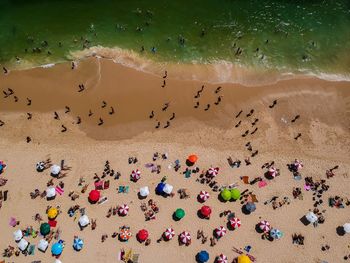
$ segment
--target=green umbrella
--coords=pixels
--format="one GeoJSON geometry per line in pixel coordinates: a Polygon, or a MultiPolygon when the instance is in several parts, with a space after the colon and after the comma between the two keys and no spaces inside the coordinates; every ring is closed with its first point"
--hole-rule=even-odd
{"type": "Polygon", "coordinates": [[[233,188],[230,193],[231,193],[231,197],[233,200],[237,200],[241,197],[241,193],[240,192],[237,188],[233,188]]]}
{"type": "Polygon", "coordinates": [[[40,227],[40,231],[41,235],[45,236],[46,235],[50,233],[50,225],[47,223],[42,223],[40,227]]]}
{"type": "Polygon", "coordinates": [[[220,193],[222,194],[220,194],[223,200],[228,201],[231,199],[231,194],[230,190],[226,189],[225,189],[220,193]]]}
{"type": "Polygon", "coordinates": [[[178,219],[182,219],[185,215],[185,211],[183,209],[179,208],[175,211],[175,217],[178,219]]]}

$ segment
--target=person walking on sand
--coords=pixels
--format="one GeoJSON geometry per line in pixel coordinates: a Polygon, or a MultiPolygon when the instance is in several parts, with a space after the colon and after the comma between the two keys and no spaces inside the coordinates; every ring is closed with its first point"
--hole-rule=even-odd
{"type": "Polygon", "coordinates": [[[110,115],[113,115],[115,112],[113,107],[112,106],[109,112],[110,115]]]}
{"type": "Polygon", "coordinates": [[[27,106],[30,106],[32,101],[31,99],[27,98],[27,106]]]}
{"type": "Polygon", "coordinates": [[[32,119],[32,114],[27,112],[27,119],[30,120],[32,119]]]}
{"type": "Polygon", "coordinates": [[[175,117],[175,113],[173,113],[170,119],[171,120],[173,120],[175,117]]]}
{"type": "Polygon", "coordinates": [[[62,128],[61,132],[66,132],[67,130],[67,128],[63,125],[61,125],[62,128]]]}
{"type": "Polygon", "coordinates": [[[90,108],[88,116],[90,117],[94,114],[93,113],[90,108]]]}
{"type": "Polygon", "coordinates": [[[65,105],[65,110],[66,108],[65,113],[69,113],[70,111],[70,107],[66,106],[65,105]]]}
{"type": "Polygon", "coordinates": [[[168,128],[170,125],[170,121],[167,121],[167,123],[164,127],[164,128],[168,128]]]}
{"type": "Polygon", "coordinates": [[[167,72],[166,69],[163,77],[163,79],[167,78],[167,72]]]}
{"type": "Polygon", "coordinates": [[[81,123],[81,119],[78,115],[77,117],[77,121],[76,124],[80,124],[81,123]]]}
{"type": "Polygon", "coordinates": [[[163,109],[162,107],[162,111],[166,111],[170,104],[171,103],[165,103],[163,109]]]}
{"type": "Polygon", "coordinates": [[[149,117],[151,120],[154,116],[154,111],[152,110],[150,115],[149,116],[149,117]]]}
{"type": "Polygon", "coordinates": [[[3,70],[4,74],[8,74],[8,71],[6,67],[3,67],[3,70]]]}
{"type": "Polygon", "coordinates": [[[210,107],[210,104],[207,104],[207,107],[203,110],[208,111],[210,107]]]}
{"type": "Polygon", "coordinates": [[[4,125],[5,125],[5,121],[4,123],[1,119],[0,122],[0,127],[4,125]]]}
{"type": "Polygon", "coordinates": [[[58,114],[55,110],[54,115],[54,119],[59,120],[60,119],[58,114]]]}
{"type": "Polygon", "coordinates": [[[105,108],[107,105],[108,104],[104,101],[102,101],[102,105],[101,108],[105,108]]]}
{"type": "Polygon", "coordinates": [[[99,118],[99,122],[98,125],[100,126],[104,124],[104,122],[102,118],[99,118]]]}

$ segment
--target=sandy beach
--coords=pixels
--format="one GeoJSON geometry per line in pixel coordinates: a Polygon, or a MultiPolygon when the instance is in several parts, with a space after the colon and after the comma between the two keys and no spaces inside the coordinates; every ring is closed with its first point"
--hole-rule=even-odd
{"type": "MultiPolygon", "coordinates": [[[[40,224],[32,218],[38,212],[47,223],[46,206],[59,206],[62,213],[58,215],[55,230],[61,229],[60,239],[65,240],[65,247],[59,259],[63,262],[120,262],[117,255],[123,248],[139,255],[138,262],[195,262],[195,255],[202,250],[208,250],[210,257],[209,262],[214,262],[218,255],[225,254],[232,263],[239,254],[233,251],[233,247],[243,250],[248,244],[252,247],[249,253],[259,262],[280,262],[284,263],[321,262],[335,263],[346,262],[343,257],[350,254],[350,234],[339,235],[336,228],[350,222],[348,204],[343,208],[329,207],[328,202],[329,197],[339,196],[345,200],[350,197],[349,183],[350,159],[350,95],[349,82],[324,80],[303,76],[270,84],[246,85],[227,83],[209,83],[205,81],[182,79],[168,70],[167,75],[146,73],[102,58],[92,57],[79,62],[73,71],[69,62],[52,67],[13,71],[0,75],[0,89],[10,94],[9,87],[15,93],[0,98],[0,120],[4,123],[0,128],[0,159],[8,166],[0,177],[9,179],[0,191],[8,190],[8,197],[0,209],[0,250],[16,245],[12,232],[31,226],[38,231],[40,224]],[[214,192],[210,186],[200,182],[200,174],[211,167],[221,168],[215,180],[219,186],[235,184],[242,193],[246,189],[257,197],[256,210],[247,216],[242,210],[248,196],[234,202],[223,202],[218,198],[221,192],[214,192]],[[56,165],[63,161],[71,168],[63,179],[52,178],[54,185],[64,181],[64,193],[51,201],[39,197],[31,199],[30,194],[34,189],[45,190],[50,179],[50,168],[38,174],[35,164],[48,158],[56,165]],[[100,192],[109,199],[104,204],[89,204],[88,195],[94,187],[94,172],[101,176],[107,159],[111,167],[122,174],[118,180],[108,176],[102,180],[110,180],[109,188],[100,192]],[[213,247],[209,245],[214,228],[227,225],[227,216],[218,216],[224,210],[231,210],[241,221],[241,227],[227,232],[213,247]],[[254,227],[262,220],[266,220],[285,234],[278,240],[263,240],[254,227]],[[72,218],[67,214],[68,208],[79,204],[91,219],[98,220],[95,231],[89,226],[81,232],[78,225],[79,211],[72,218]],[[299,219],[315,208],[315,200],[324,200],[318,207],[326,221],[316,227],[303,224],[299,219]],[[314,191],[305,189],[305,177],[312,177],[315,182],[324,179],[329,188],[313,201],[314,191]],[[146,221],[140,205],[152,198],[160,208],[154,220],[146,221]],[[174,186],[174,197],[157,196],[154,190],[165,175],[167,183],[174,186]],[[287,165],[296,159],[303,160],[302,180],[295,180],[287,165]],[[127,243],[110,236],[124,225],[130,226],[133,235],[127,243]],[[131,212],[125,217],[114,215],[106,217],[109,207],[128,204],[131,212]],[[198,161],[189,169],[199,168],[199,172],[185,178],[186,158],[192,154],[198,155],[198,161]],[[265,178],[263,164],[273,162],[281,174],[271,180],[265,178]],[[193,243],[188,246],[178,245],[177,236],[183,231],[190,231],[193,243]],[[136,234],[141,229],[148,229],[151,244],[147,246],[137,241],[136,234]],[[170,241],[155,242],[169,226],[174,229],[176,236],[170,241]],[[209,205],[213,211],[210,219],[202,219],[196,214],[202,205],[209,205]],[[242,176],[249,176],[249,181],[260,176],[268,184],[264,187],[243,183],[242,176]],[[271,203],[263,204],[275,196],[280,200],[288,196],[289,202],[273,210],[271,203]],[[72,244],[75,234],[84,240],[84,248],[79,252],[73,251],[72,244]],[[149,186],[150,194],[145,200],[138,200],[138,190],[144,186],[149,186]],[[197,201],[197,196],[202,189],[210,193],[210,198],[203,204],[197,201]],[[179,221],[174,221],[172,215],[177,208],[183,208],[187,214],[179,221]],[[292,237],[295,233],[304,235],[304,245],[292,244],[292,237]],[[160,173],[153,173],[145,166],[148,162],[162,166],[160,173]],[[141,170],[141,179],[136,182],[130,181],[130,173],[136,169],[141,170]],[[230,167],[227,160],[229,156],[242,162],[239,168],[230,167]],[[203,230],[208,239],[205,244],[196,238],[197,230],[203,230]],[[155,152],[168,153],[168,159],[151,160],[155,152]],[[191,197],[183,200],[176,191],[185,187],[191,197]],[[81,193],[82,186],[77,185],[81,176],[88,185],[86,193],[81,193]],[[294,187],[301,188],[303,199],[293,198],[294,187]],[[70,191],[76,191],[81,196],[73,202],[68,195],[70,191]],[[130,187],[129,193],[118,193],[117,188],[122,185],[130,187]],[[18,227],[9,226],[10,216],[21,222],[18,227]],[[326,178],[326,171],[336,166],[334,177],[326,178]],[[174,160],[179,160],[181,166],[177,173],[173,168],[174,160]],[[128,164],[128,157],[137,157],[138,163],[128,164]],[[109,235],[105,242],[100,242],[103,234],[109,235]],[[244,159],[249,157],[251,164],[246,166],[244,159]],[[324,245],[329,245],[329,250],[321,251],[324,245]],[[251,152],[245,145],[249,142],[252,148],[251,152]],[[195,98],[204,84],[203,91],[195,98]]],[[[0,258],[6,262],[55,262],[50,251],[54,238],[45,254],[35,249],[34,255],[23,255],[0,258]]],[[[41,238],[24,237],[35,246],[41,238]]]]}

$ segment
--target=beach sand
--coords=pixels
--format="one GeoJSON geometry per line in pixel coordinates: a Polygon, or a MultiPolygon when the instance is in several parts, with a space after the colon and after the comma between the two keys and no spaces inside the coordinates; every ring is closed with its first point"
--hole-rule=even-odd
{"type": "MultiPolygon", "coordinates": [[[[65,240],[66,246],[60,258],[63,262],[118,262],[117,255],[121,248],[130,249],[140,255],[139,262],[195,262],[195,254],[201,250],[209,250],[211,263],[221,253],[227,255],[230,263],[237,255],[231,247],[243,248],[248,245],[253,246],[250,254],[257,258],[257,262],[318,262],[324,260],[330,263],[343,262],[343,257],[349,253],[350,235],[338,236],[336,228],[350,221],[348,209],[331,208],[327,204],[329,196],[349,197],[350,141],[350,91],[348,82],[332,82],[308,77],[285,80],[272,84],[245,86],[238,84],[212,84],[194,80],[181,80],[168,71],[166,87],[162,88],[163,80],[162,76],[142,72],[105,59],[89,58],[79,64],[77,69],[71,71],[70,64],[61,64],[47,69],[39,68],[12,72],[0,76],[0,89],[12,88],[15,94],[7,98],[0,97],[0,118],[5,124],[0,129],[0,157],[8,166],[3,176],[9,180],[0,190],[9,190],[9,197],[0,210],[0,249],[15,245],[12,234],[16,229],[7,225],[11,215],[19,220],[21,229],[31,225],[38,229],[39,224],[33,220],[34,213],[40,213],[46,221],[45,211],[47,205],[60,206],[63,213],[57,217],[58,227],[62,230],[61,239],[65,240]],[[212,166],[221,168],[216,179],[221,186],[236,183],[241,191],[248,189],[258,196],[257,210],[249,215],[242,214],[240,201],[223,203],[209,187],[196,181],[198,173],[186,179],[183,174],[186,157],[194,152],[199,156],[197,165],[202,171],[212,166]],[[313,208],[312,192],[303,190],[304,180],[296,181],[287,167],[296,157],[304,162],[303,177],[311,176],[315,179],[326,179],[325,171],[337,165],[336,176],[327,180],[330,188],[323,196],[324,203],[319,210],[325,209],[326,222],[316,228],[302,225],[300,218],[313,208]],[[63,180],[65,193],[52,201],[38,198],[32,201],[28,194],[35,189],[44,190],[50,177],[48,169],[42,173],[36,173],[35,164],[48,157],[58,165],[62,159],[71,169],[63,180]],[[115,181],[111,178],[110,188],[101,192],[109,201],[101,205],[90,205],[87,199],[88,193],[93,187],[94,172],[101,174],[107,159],[113,169],[122,173],[121,179],[115,181]],[[202,228],[206,235],[211,236],[214,228],[227,225],[227,217],[219,217],[219,213],[229,208],[242,222],[242,226],[220,239],[214,247],[209,247],[209,241],[203,245],[196,237],[197,230],[202,228]],[[263,164],[273,160],[282,173],[264,188],[243,184],[239,176],[258,177],[264,174],[263,164]],[[145,221],[137,194],[139,188],[148,185],[151,190],[150,198],[156,201],[160,209],[155,220],[145,221]],[[97,219],[97,228],[93,231],[89,227],[80,232],[77,221],[67,215],[68,208],[76,203],[85,208],[87,216],[97,219]],[[153,190],[163,176],[167,176],[167,183],[174,185],[174,189],[187,188],[191,194],[189,199],[181,200],[177,193],[173,198],[156,196],[153,190]],[[263,218],[285,233],[283,238],[272,242],[261,239],[254,226],[263,218]],[[179,246],[176,238],[168,242],[155,242],[167,227],[173,227],[177,235],[185,230],[191,233],[193,241],[189,247],[179,246]],[[210,220],[200,219],[196,214],[202,205],[196,199],[201,190],[207,190],[212,196],[205,204],[212,206],[213,213],[210,220]],[[145,167],[156,151],[169,154],[169,159],[155,161],[163,167],[160,174],[151,173],[145,167]],[[130,225],[133,236],[126,244],[110,237],[123,225],[130,225]],[[125,203],[131,207],[127,217],[114,216],[106,218],[108,208],[125,203]],[[276,195],[282,197],[289,196],[291,203],[275,210],[263,202],[276,195]],[[81,191],[78,182],[82,175],[89,184],[88,191],[74,202],[67,196],[70,191],[81,191]],[[148,246],[138,243],[134,235],[143,227],[149,231],[152,243],[148,246]],[[252,154],[244,147],[248,140],[259,154],[251,159],[252,165],[246,166],[243,160],[252,154]],[[75,252],[72,248],[74,234],[84,239],[85,245],[81,252],[75,252]],[[305,237],[305,246],[292,245],[292,233],[302,233],[305,237]],[[185,218],[177,222],[172,219],[172,214],[179,206],[187,212],[185,218]],[[226,160],[228,156],[242,160],[241,168],[231,168],[226,160]],[[143,175],[137,183],[130,182],[130,172],[137,168],[143,175]],[[304,200],[293,199],[292,187],[302,187],[304,200]],[[167,167],[178,158],[182,166],[178,173],[167,167]],[[117,194],[116,188],[120,185],[130,185],[129,194],[117,194]],[[258,117],[256,133],[241,137],[246,130],[253,131],[252,122],[258,117]],[[137,156],[139,163],[128,165],[128,156],[137,156]],[[202,85],[206,86],[199,99],[193,98],[202,85]],[[173,113],[177,114],[168,127],[163,128],[173,113]],[[330,249],[324,253],[320,247],[329,243],[330,249]],[[109,238],[101,244],[101,234],[108,234],[109,238]],[[219,95],[223,97],[219,105],[214,105],[219,95]],[[301,117],[294,123],[290,122],[298,113],[301,117]],[[278,100],[274,109],[269,108],[273,100],[278,100]],[[84,84],[85,90],[79,93],[79,84],[84,84]],[[250,118],[245,116],[252,108],[254,112],[250,118]],[[60,120],[54,120],[54,110],[58,113],[60,120]],[[104,119],[104,125],[98,126],[99,118],[104,119]],[[27,112],[32,113],[32,120],[27,120],[27,112]],[[65,106],[69,106],[71,111],[65,115],[65,106]],[[169,103],[168,110],[162,111],[165,103],[169,103]],[[26,98],[32,99],[32,104],[28,107],[26,98]],[[299,133],[303,134],[297,141],[293,138],[299,133]],[[26,143],[26,136],[31,136],[32,142],[26,143]],[[219,93],[214,93],[218,85],[222,87],[219,93]],[[115,114],[109,115],[110,107],[114,108],[115,114]],[[155,116],[150,120],[149,115],[153,109],[155,116]],[[77,116],[81,117],[81,124],[76,124],[77,116]],[[101,107],[103,100],[108,104],[105,108],[101,107]],[[244,111],[239,117],[235,117],[240,110],[244,111]],[[207,104],[211,104],[209,110],[204,110],[207,104]],[[68,129],[61,133],[62,125],[68,129]],[[90,108],[94,115],[88,117],[90,108]],[[234,127],[241,120],[240,128],[234,127]],[[198,100],[199,108],[193,108],[198,100]],[[160,128],[155,128],[159,120],[160,128]]],[[[44,254],[36,250],[34,255],[8,258],[5,262],[30,262],[36,260],[55,262],[49,250],[44,254]]],[[[37,244],[39,238],[29,238],[31,244],[37,244]]]]}

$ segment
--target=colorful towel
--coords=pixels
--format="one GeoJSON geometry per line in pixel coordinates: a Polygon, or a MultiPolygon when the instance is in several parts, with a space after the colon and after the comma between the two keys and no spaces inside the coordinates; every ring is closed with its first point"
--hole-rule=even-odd
{"type": "Polygon", "coordinates": [[[267,182],[263,180],[261,181],[259,181],[258,186],[260,188],[265,187],[267,184],[267,182]]]}
{"type": "Polygon", "coordinates": [[[61,195],[65,192],[64,191],[60,186],[56,186],[55,191],[56,189],[56,194],[57,192],[60,196],[61,195]]]}
{"type": "Polygon", "coordinates": [[[103,181],[101,180],[102,181],[98,181],[94,183],[96,191],[97,190],[103,190],[103,181]]]}

